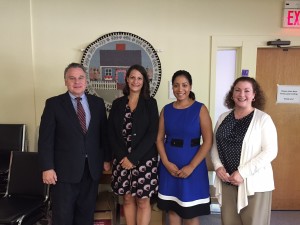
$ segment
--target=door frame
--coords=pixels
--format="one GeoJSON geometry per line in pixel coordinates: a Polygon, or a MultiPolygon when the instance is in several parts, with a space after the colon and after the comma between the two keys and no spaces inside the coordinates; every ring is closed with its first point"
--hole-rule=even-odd
{"type": "Polygon", "coordinates": [[[282,40],[287,40],[291,41],[291,46],[300,46],[300,38],[295,36],[211,36],[211,64],[210,71],[209,106],[208,106],[212,120],[212,121],[216,121],[217,118],[214,118],[215,112],[215,103],[216,81],[216,59],[217,51],[223,49],[237,49],[237,65],[236,76],[239,77],[243,69],[249,70],[249,76],[255,78],[256,76],[257,48],[274,48],[274,46],[267,46],[267,42],[273,40],[281,39],[282,40]]]}

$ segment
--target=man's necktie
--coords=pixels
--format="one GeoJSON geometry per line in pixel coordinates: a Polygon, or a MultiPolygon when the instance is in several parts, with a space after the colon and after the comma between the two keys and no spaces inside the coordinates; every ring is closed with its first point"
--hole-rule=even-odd
{"type": "Polygon", "coordinates": [[[77,115],[80,122],[81,128],[82,126],[83,133],[86,133],[87,132],[86,123],[86,117],[85,112],[81,103],[81,98],[79,97],[76,98],[77,102],[77,115]]]}

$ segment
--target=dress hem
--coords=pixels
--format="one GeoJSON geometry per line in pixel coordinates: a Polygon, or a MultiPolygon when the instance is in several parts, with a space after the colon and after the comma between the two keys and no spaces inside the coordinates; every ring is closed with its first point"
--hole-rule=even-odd
{"type": "Polygon", "coordinates": [[[191,219],[199,216],[208,215],[210,214],[210,202],[208,203],[197,205],[190,207],[183,207],[176,203],[177,202],[164,200],[158,198],[157,203],[158,208],[162,210],[167,212],[169,211],[173,211],[177,213],[181,218],[186,219],[191,219]]]}

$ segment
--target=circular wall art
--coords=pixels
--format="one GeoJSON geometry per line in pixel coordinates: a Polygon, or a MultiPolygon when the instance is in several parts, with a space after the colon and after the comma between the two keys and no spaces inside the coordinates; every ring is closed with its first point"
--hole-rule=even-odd
{"type": "Polygon", "coordinates": [[[90,44],[88,46],[84,51],[81,63],[85,68],[87,72],[87,77],[88,83],[86,92],[100,97],[104,99],[107,111],[110,111],[113,100],[123,95],[123,88],[125,84],[125,78],[127,70],[131,65],[138,64],[142,65],[146,69],[150,82],[150,94],[152,97],[157,93],[161,78],[161,64],[157,53],[150,43],[138,36],[127,32],[113,32],[102,36],[90,44]]]}

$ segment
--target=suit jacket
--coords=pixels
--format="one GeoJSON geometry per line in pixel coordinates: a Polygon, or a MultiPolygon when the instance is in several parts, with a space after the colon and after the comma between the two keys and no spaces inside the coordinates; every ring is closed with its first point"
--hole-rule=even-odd
{"type": "Polygon", "coordinates": [[[38,150],[41,167],[43,171],[53,169],[57,172],[58,182],[78,183],[83,175],[86,158],[87,157],[89,168],[91,175],[94,180],[99,180],[102,173],[104,161],[110,161],[111,158],[108,152],[107,141],[107,120],[105,107],[103,99],[92,95],[86,94],[89,106],[91,117],[87,133],[83,134],[76,112],[72,104],[70,96],[68,92],[67,93],[47,99],[41,121],[39,132],[38,150]]]}
{"type": "Polygon", "coordinates": [[[131,146],[132,148],[131,153],[128,153],[124,139],[122,135],[123,126],[125,114],[125,108],[128,101],[128,96],[124,96],[117,99],[112,103],[112,107],[109,115],[108,124],[108,132],[109,144],[111,151],[117,159],[119,161],[126,156],[134,165],[138,165],[139,161],[144,161],[158,155],[156,147],[156,142],[158,127],[158,120],[159,120],[157,103],[155,99],[151,98],[147,100],[141,97],[140,97],[135,111],[132,115],[132,139],[131,146]]]}

